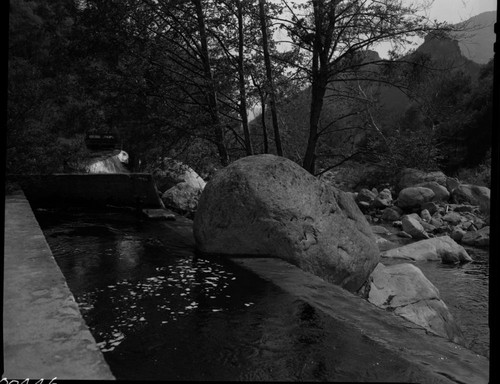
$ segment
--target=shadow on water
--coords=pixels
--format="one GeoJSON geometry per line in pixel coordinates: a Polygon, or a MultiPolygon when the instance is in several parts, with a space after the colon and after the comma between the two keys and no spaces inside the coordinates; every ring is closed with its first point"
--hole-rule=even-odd
{"type": "Polygon", "coordinates": [[[120,379],[193,380],[310,381],[394,381],[405,382],[422,381],[420,371],[397,355],[382,348],[365,336],[352,330],[347,324],[335,320],[251,273],[220,257],[201,257],[196,255],[192,246],[169,225],[142,220],[125,212],[81,212],[36,210],[36,214],[48,242],[86,321],[115,376],[120,379]]]}

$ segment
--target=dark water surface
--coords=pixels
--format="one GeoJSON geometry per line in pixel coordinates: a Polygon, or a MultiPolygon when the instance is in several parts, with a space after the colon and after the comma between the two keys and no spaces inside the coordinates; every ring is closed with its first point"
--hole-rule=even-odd
{"type": "MultiPolygon", "coordinates": [[[[343,324],[327,316],[251,273],[221,258],[207,258],[196,255],[190,244],[171,227],[161,222],[146,221],[122,211],[110,212],[48,211],[39,209],[35,212],[46,238],[89,327],[115,376],[119,379],[194,380],[375,381],[418,381],[418,373],[404,361],[343,324]]],[[[437,285],[445,302],[471,314],[462,323],[472,322],[479,329],[487,303],[487,295],[476,297],[470,285],[487,288],[487,275],[470,273],[433,264],[437,279],[449,278],[448,285],[437,285]],[[467,296],[475,298],[460,300],[452,305],[448,303],[448,296],[467,296]],[[461,290],[457,293],[457,273],[460,277],[461,290]]],[[[488,350],[486,342],[478,331],[473,348],[488,350]]],[[[434,283],[428,271],[422,268],[427,277],[434,283]]]]}

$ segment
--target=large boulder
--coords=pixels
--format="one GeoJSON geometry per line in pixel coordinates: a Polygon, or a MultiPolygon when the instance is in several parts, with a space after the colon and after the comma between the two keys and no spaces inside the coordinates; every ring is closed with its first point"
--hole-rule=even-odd
{"type": "Polygon", "coordinates": [[[445,202],[449,200],[450,196],[450,194],[445,186],[442,185],[435,181],[428,181],[430,182],[426,182],[415,185],[418,187],[423,187],[431,189],[434,193],[434,197],[433,197],[432,201],[441,201],[445,202]]]}
{"type": "Polygon", "coordinates": [[[431,189],[423,187],[409,187],[400,191],[397,201],[397,206],[403,209],[419,208],[425,203],[430,201],[434,199],[435,194],[431,189]]]}
{"type": "Polygon", "coordinates": [[[444,263],[470,262],[472,260],[465,249],[448,236],[442,236],[424,240],[386,251],[381,254],[382,257],[393,258],[400,258],[415,261],[425,261],[440,260],[444,263]]]}
{"type": "Polygon", "coordinates": [[[354,292],[363,284],[379,260],[379,253],[374,236],[368,223],[351,196],[324,183],[310,174],[297,164],[285,158],[272,155],[256,155],[240,159],[221,170],[208,182],[200,199],[193,226],[197,248],[202,252],[235,255],[265,255],[279,257],[305,270],[354,292]]]}
{"type": "Polygon", "coordinates": [[[482,186],[473,185],[469,184],[460,184],[453,190],[452,194],[452,198],[454,202],[459,204],[464,203],[474,205],[479,205],[480,209],[485,213],[488,213],[490,208],[490,196],[491,192],[489,188],[482,186]]]}
{"type": "Polygon", "coordinates": [[[398,189],[401,190],[405,188],[412,187],[422,183],[434,181],[441,185],[446,186],[446,182],[447,178],[445,174],[441,171],[429,172],[425,172],[417,169],[409,168],[405,168],[400,172],[399,176],[398,189]]]}
{"type": "Polygon", "coordinates": [[[152,173],[158,188],[162,193],[180,183],[188,183],[191,187],[203,190],[206,184],[204,180],[191,168],[187,165],[175,159],[164,157],[160,163],[155,166],[151,173],[152,173]]]}
{"type": "Polygon", "coordinates": [[[368,301],[381,308],[392,311],[397,315],[401,316],[412,322],[421,326],[431,332],[446,338],[456,343],[463,344],[464,340],[462,332],[454,320],[446,305],[440,298],[438,289],[426,278],[419,268],[411,264],[406,263],[387,266],[379,263],[370,276],[370,288],[367,296],[368,301]]]}

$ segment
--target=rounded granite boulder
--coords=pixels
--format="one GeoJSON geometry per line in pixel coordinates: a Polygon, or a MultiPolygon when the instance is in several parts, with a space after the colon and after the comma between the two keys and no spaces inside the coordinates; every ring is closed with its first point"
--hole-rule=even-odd
{"type": "Polygon", "coordinates": [[[197,247],[201,252],[231,255],[270,256],[281,258],[332,283],[339,285],[352,292],[356,291],[366,280],[379,261],[379,253],[374,236],[368,223],[351,196],[323,183],[291,160],[273,155],[256,155],[239,159],[221,170],[208,182],[200,199],[194,220],[193,229],[197,247]]]}

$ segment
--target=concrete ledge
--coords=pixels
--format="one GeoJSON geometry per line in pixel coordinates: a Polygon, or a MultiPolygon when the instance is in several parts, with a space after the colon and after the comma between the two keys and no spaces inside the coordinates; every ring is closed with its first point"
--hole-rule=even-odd
{"type": "Polygon", "coordinates": [[[40,175],[12,175],[8,177],[19,184],[33,206],[60,206],[64,205],[81,206],[100,206],[109,205],[148,208],[165,208],[156,190],[155,183],[151,174],[141,173],[118,173],[114,174],[62,174],[40,175]]]}
{"type": "Polygon", "coordinates": [[[36,379],[42,378],[75,379],[115,379],[82,317],[77,305],[53,256],[28,202],[22,192],[6,197],[5,206],[4,280],[3,315],[4,355],[4,370],[3,377],[21,379],[25,378],[36,379]]]}

